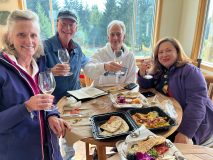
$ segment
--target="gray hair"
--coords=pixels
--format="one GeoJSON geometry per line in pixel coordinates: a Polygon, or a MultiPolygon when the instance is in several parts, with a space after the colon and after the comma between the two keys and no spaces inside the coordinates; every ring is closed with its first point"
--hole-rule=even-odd
{"type": "Polygon", "coordinates": [[[12,34],[15,27],[17,21],[22,20],[29,20],[33,22],[33,23],[37,28],[39,32],[38,34],[39,38],[39,46],[36,52],[33,57],[36,59],[37,58],[44,54],[42,42],[40,38],[40,32],[39,19],[36,13],[33,12],[29,10],[15,10],[8,16],[7,21],[7,30],[3,37],[2,41],[4,50],[8,52],[7,53],[12,55],[17,56],[17,54],[16,49],[15,49],[13,44],[11,44],[10,40],[11,34],[12,34]]]}
{"type": "Polygon", "coordinates": [[[108,25],[107,30],[107,34],[109,37],[110,31],[110,30],[114,25],[118,25],[119,26],[122,28],[124,36],[126,33],[126,28],[124,22],[118,20],[115,20],[111,21],[108,25]]]}

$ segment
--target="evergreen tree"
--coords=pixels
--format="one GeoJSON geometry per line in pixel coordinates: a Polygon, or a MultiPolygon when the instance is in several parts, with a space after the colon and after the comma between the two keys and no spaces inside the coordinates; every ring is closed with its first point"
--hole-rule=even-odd
{"type": "Polygon", "coordinates": [[[50,20],[45,13],[45,12],[43,8],[39,2],[37,1],[36,5],[36,9],[35,7],[37,13],[39,17],[41,32],[41,38],[44,39],[50,37],[52,35],[52,31],[51,24],[50,20]]]}
{"type": "Polygon", "coordinates": [[[99,35],[100,35],[99,39],[99,43],[101,44],[105,44],[107,41],[107,27],[109,23],[113,20],[117,19],[118,15],[116,14],[118,10],[117,5],[117,1],[115,0],[107,0],[106,3],[106,8],[104,12],[103,13],[102,19],[100,21],[100,31],[99,35]]]}
{"type": "Polygon", "coordinates": [[[88,44],[93,47],[102,47],[99,42],[100,32],[100,26],[99,24],[102,17],[102,13],[98,10],[98,6],[96,5],[91,8],[89,20],[90,28],[88,36],[88,38],[89,36],[88,41],[89,39],[88,44]]]}

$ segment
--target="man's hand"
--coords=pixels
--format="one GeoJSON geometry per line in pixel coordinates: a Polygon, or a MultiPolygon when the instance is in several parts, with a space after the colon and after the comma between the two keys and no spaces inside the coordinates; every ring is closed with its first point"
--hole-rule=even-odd
{"type": "Polygon", "coordinates": [[[66,132],[66,129],[71,130],[71,128],[68,123],[64,120],[55,116],[50,116],[48,119],[48,121],[49,125],[52,130],[57,136],[58,137],[62,137],[60,136],[64,137],[66,132]]]}
{"type": "Polygon", "coordinates": [[[70,68],[69,64],[56,64],[52,69],[51,67],[51,72],[52,72],[54,76],[63,76],[67,74],[70,70],[70,68]]]}
{"type": "Polygon", "coordinates": [[[105,63],[104,66],[105,71],[116,72],[120,70],[121,70],[122,67],[123,66],[112,61],[109,62],[105,63]]]}

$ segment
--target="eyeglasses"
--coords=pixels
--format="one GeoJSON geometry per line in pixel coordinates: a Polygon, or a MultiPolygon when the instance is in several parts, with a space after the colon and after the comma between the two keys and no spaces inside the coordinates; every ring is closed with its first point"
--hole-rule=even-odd
{"type": "Polygon", "coordinates": [[[61,23],[62,28],[67,28],[68,29],[72,28],[76,26],[76,22],[67,23],[62,21],[59,21],[60,25],[61,23]]]}
{"type": "Polygon", "coordinates": [[[111,32],[110,35],[111,37],[118,36],[116,37],[121,37],[122,35],[122,33],[120,32],[111,32]]]}

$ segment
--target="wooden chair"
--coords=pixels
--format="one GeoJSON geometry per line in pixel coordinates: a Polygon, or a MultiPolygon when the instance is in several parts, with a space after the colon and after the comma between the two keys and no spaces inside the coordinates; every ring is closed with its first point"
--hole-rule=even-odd
{"type": "Polygon", "coordinates": [[[84,77],[86,86],[90,86],[93,82],[93,80],[88,77],[84,74],[84,77]]]}
{"type": "Polygon", "coordinates": [[[210,99],[212,99],[213,101],[213,75],[206,75],[204,76],[207,84],[208,92],[210,99]]]}

